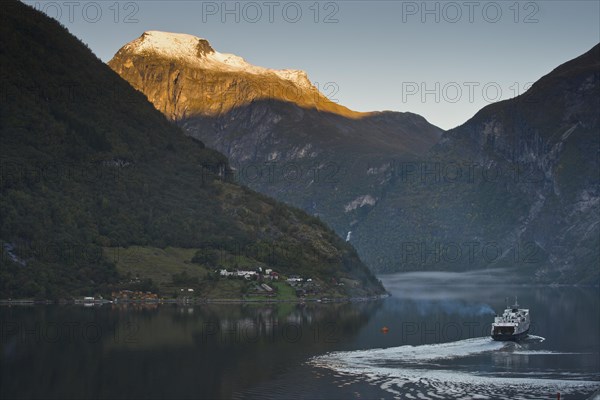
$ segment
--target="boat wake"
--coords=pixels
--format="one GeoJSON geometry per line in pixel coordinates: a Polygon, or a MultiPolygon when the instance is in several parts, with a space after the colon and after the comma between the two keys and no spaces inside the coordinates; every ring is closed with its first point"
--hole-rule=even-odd
{"type": "Polygon", "coordinates": [[[357,351],[331,353],[323,357],[330,357],[330,360],[339,359],[357,366],[363,364],[370,365],[375,360],[380,363],[400,363],[404,364],[414,362],[434,361],[437,360],[459,358],[480,353],[498,350],[513,344],[510,342],[494,341],[487,337],[482,338],[475,338],[446,343],[414,346],[407,345],[398,347],[357,351]]]}
{"type": "MultiPolygon", "coordinates": [[[[394,395],[409,399],[414,398],[437,399],[462,398],[485,399],[530,399],[557,393],[590,393],[600,388],[598,377],[587,377],[588,379],[575,379],[567,373],[563,375],[559,372],[551,378],[541,378],[527,374],[508,377],[488,372],[471,371],[464,366],[450,371],[447,366],[431,365],[436,361],[458,359],[485,353],[505,353],[514,350],[519,351],[512,342],[499,342],[487,337],[462,340],[448,343],[413,346],[402,346],[384,349],[374,349],[344,352],[335,352],[312,358],[309,362],[313,366],[333,370],[343,385],[367,381],[394,395]]],[[[542,342],[544,337],[534,336],[528,339],[542,342]]]]}
{"type": "Polygon", "coordinates": [[[545,338],[540,336],[534,335],[529,334],[524,340],[525,341],[537,341],[541,342],[545,341],[545,338]]]}
{"type": "Polygon", "coordinates": [[[590,355],[595,353],[585,352],[562,352],[542,350],[518,350],[511,352],[511,354],[516,355],[590,355]]]}

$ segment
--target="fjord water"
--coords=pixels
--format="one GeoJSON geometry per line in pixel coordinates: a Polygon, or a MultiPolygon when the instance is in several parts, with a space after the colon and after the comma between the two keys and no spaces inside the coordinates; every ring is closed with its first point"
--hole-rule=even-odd
{"type": "Polygon", "coordinates": [[[337,304],[311,303],[189,305],[19,306],[0,306],[0,398],[363,398],[526,399],[555,398],[558,391],[564,399],[585,399],[600,388],[600,298],[598,288],[497,285],[498,277],[492,273],[414,273],[381,276],[392,297],[377,301],[337,304]],[[516,295],[522,307],[531,309],[532,322],[530,338],[520,343],[490,341],[488,334],[494,311],[502,311],[505,297],[516,295]]]}

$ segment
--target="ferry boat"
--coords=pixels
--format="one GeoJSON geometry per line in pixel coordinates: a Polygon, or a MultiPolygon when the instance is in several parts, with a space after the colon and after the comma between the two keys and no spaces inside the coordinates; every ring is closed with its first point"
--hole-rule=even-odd
{"type": "Polygon", "coordinates": [[[515,304],[509,308],[507,307],[501,316],[496,315],[491,328],[491,336],[493,340],[504,341],[517,341],[527,336],[530,326],[530,318],[529,309],[520,309],[516,298],[515,296],[515,304]]]}

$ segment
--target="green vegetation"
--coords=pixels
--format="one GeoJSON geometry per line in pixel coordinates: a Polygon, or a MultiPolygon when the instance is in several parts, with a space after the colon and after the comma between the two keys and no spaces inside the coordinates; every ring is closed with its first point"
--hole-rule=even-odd
{"type": "Polygon", "coordinates": [[[118,272],[123,276],[139,277],[151,280],[160,286],[173,284],[173,275],[187,274],[191,278],[204,279],[207,274],[207,270],[203,267],[190,262],[196,250],[179,248],[168,247],[164,249],[138,246],[131,246],[127,248],[104,248],[105,257],[115,262],[118,272]]]}
{"type": "Polygon", "coordinates": [[[268,284],[270,285],[270,286],[277,290],[277,295],[278,299],[283,299],[283,300],[296,298],[296,294],[294,289],[289,285],[283,282],[273,282],[268,284]]]}
{"type": "Polygon", "coordinates": [[[218,287],[211,285],[206,271],[216,263],[215,252],[222,252],[227,260],[243,256],[238,249],[253,249],[260,254],[252,259],[282,269],[324,278],[351,276],[363,282],[364,294],[382,293],[384,289],[359,259],[354,249],[340,239],[318,219],[222,179],[228,175],[229,167],[223,155],[186,136],[169,122],[138,92],[100,61],[62,26],[26,5],[15,1],[4,2],[0,20],[2,39],[0,43],[0,86],[4,97],[0,105],[0,216],[0,298],[15,297],[59,298],[128,289],[137,272],[146,280],[143,286],[163,286],[184,280],[195,281],[206,297],[237,296],[243,283],[233,281],[218,287]],[[137,253],[141,259],[125,261],[111,257],[111,249],[120,249],[121,254],[137,253]],[[261,250],[270,248],[284,249],[275,257],[270,257],[261,250]]]}

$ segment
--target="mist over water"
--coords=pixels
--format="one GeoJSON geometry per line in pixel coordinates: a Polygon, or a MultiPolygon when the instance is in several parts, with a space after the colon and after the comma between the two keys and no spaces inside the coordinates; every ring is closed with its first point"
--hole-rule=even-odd
{"type": "MultiPolygon", "coordinates": [[[[467,299],[471,298],[476,299],[489,292],[499,293],[508,286],[521,284],[518,279],[514,269],[489,269],[480,271],[458,272],[412,272],[383,275],[379,276],[386,288],[394,297],[409,298],[436,299],[447,300],[451,298],[467,299]]],[[[502,293],[501,301],[511,293],[502,293]]]]}
{"type": "Polygon", "coordinates": [[[386,275],[380,277],[386,288],[394,299],[404,299],[408,302],[399,302],[392,300],[393,307],[404,308],[409,307],[417,311],[419,315],[423,316],[440,312],[447,314],[456,314],[462,317],[477,316],[491,316],[502,312],[502,307],[507,296],[512,296],[512,292],[507,292],[504,285],[500,290],[499,283],[513,282],[512,271],[504,269],[490,269],[490,270],[459,273],[460,272],[415,272],[386,275]],[[489,298],[489,293],[497,293],[497,297],[493,303],[482,302],[482,298],[489,298]]]}
{"type": "Polygon", "coordinates": [[[496,312],[487,304],[470,304],[456,300],[452,300],[445,302],[432,300],[434,301],[419,300],[415,305],[420,315],[427,315],[439,309],[448,314],[457,314],[464,317],[469,316],[495,315],[496,312]]]}

